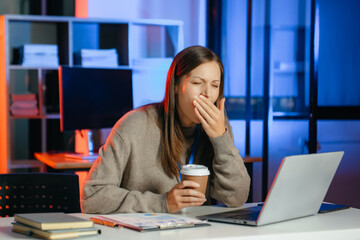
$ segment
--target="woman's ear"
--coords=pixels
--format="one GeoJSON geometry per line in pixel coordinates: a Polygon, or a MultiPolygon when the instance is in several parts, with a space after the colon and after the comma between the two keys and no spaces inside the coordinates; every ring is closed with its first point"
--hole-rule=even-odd
{"type": "Polygon", "coordinates": [[[176,84],[175,87],[175,94],[178,94],[178,84],[176,84]]]}

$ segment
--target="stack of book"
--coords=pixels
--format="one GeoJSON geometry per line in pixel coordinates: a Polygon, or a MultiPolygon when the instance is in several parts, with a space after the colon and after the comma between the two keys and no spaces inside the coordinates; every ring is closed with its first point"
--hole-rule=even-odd
{"type": "Polygon", "coordinates": [[[58,52],[58,46],[53,44],[25,44],[20,48],[19,53],[19,62],[22,66],[31,67],[58,67],[59,63],[58,52]]]}
{"type": "Polygon", "coordinates": [[[10,106],[10,110],[11,114],[15,116],[18,115],[29,115],[33,116],[34,115],[38,115],[39,111],[37,106],[37,102],[36,95],[34,94],[12,94],[10,95],[11,97],[12,103],[10,106]]]}
{"type": "Polygon", "coordinates": [[[88,236],[97,235],[102,232],[98,229],[93,227],[93,222],[90,220],[80,218],[62,213],[29,213],[25,214],[14,214],[14,221],[12,231],[26,235],[33,236],[38,238],[51,239],[66,239],[79,237],[84,236],[88,236]]]}
{"type": "Polygon", "coordinates": [[[116,49],[81,49],[80,52],[75,54],[75,64],[77,65],[81,65],[85,67],[102,67],[109,68],[118,67],[118,55],[116,49]]]}

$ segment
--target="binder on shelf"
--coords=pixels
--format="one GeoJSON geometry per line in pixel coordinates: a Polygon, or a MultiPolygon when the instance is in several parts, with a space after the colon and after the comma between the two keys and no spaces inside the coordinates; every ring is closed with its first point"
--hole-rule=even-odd
{"type": "Polygon", "coordinates": [[[55,67],[59,66],[58,47],[57,45],[53,44],[24,44],[24,45],[20,47],[19,52],[18,60],[18,64],[28,67],[55,67]]]}
{"type": "Polygon", "coordinates": [[[81,49],[79,53],[75,53],[75,65],[80,65],[84,67],[100,67],[109,68],[118,67],[118,55],[116,49],[81,49]]]}

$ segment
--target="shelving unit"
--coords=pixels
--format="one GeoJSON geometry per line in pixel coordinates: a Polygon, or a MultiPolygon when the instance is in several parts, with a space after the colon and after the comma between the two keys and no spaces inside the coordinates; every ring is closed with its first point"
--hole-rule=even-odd
{"type": "Polygon", "coordinates": [[[298,25],[293,26],[287,25],[276,25],[270,27],[271,45],[272,45],[270,55],[271,56],[270,63],[270,82],[275,86],[271,87],[278,90],[272,92],[272,105],[274,114],[274,118],[278,119],[291,118],[308,118],[308,108],[306,108],[305,85],[305,80],[306,66],[308,66],[308,62],[305,62],[305,52],[306,48],[305,44],[307,27],[298,25]],[[279,51],[275,49],[287,49],[287,51],[279,51]],[[284,89],[282,91],[279,92],[280,89],[284,89]]]}
{"type": "Polygon", "coordinates": [[[262,156],[262,164],[254,167],[256,174],[252,179],[255,185],[254,198],[264,200],[267,194],[274,170],[278,155],[274,157],[276,149],[272,149],[270,143],[274,138],[272,132],[274,128],[280,121],[305,120],[309,118],[308,95],[308,82],[309,62],[307,54],[308,50],[309,29],[305,23],[306,16],[305,12],[306,6],[306,1],[283,4],[282,1],[264,1],[258,2],[249,0],[241,3],[224,3],[214,0],[208,6],[208,19],[209,25],[207,46],[216,51],[218,55],[223,57],[225,68],[232,77],[230,81],[237,87],[231,90],[226,98],[226,106],[227,114],[230,120],[239,121],[243,124],[241,130],[245,136],[239,134],[244,142],[245,147],[244,156],[252,156],[256,154],[262,156]],[[228,16],[236,12],[245,17],[236,19],[236,26],[228,16]],[[232,29],[226,38],[218,38],[222,34],[217,34],[228,30],[232,29]],[[239,40],[242,36],[246,36],[246,42],[239,40]],[[287,14],[276,14],[282,11],[286,9],[287,14]],[[259,189],[262,188],[261,195],[259,189]]]}
{"type": "MultiPolygon", "coordinates": [[[[148,74],[165,76],[168,65],[176,54],[183,49],[183,22],[173,20],[137,20],[115,19],[84,19],[69,17],[12,15],[1,15],[0,20],[0,154],[0,173],[7,173],[21,169],[36,168],[42,170],[42,166],[34,157],[34,152],[57,151],[66,150],[66,142],[72,137],[72,133],[60,133],[58,102],[58,83],[56,67],[25,67],[14,63],[14,50],[25,44],[57,44],[59,52],[59,65],[75,66],[74,54],[84,48],[91,49],[103,49],[116,48],[118,55],[119,69],[135,69],[133,78],[134,84],[133,95],[138,104],[152,100],[146,99],[142,102],[141,83],[145,80],[150,83],[148,74]],[[39,114],[35,116],[12,116],[9,110],[10,102],[10,94],[31,94],[37,95],[39,114]]],[[[163,83],[164,79],[150,78],[152,84],[157,85],[156,81],[163,83]]]]}

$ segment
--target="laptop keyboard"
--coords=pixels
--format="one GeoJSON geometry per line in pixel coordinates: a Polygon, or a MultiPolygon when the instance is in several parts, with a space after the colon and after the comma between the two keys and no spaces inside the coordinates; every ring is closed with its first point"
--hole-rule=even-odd
{"type": "Polygon", "coordinates": [[[254,210],[240,209],[242,210],[235,211],[225,217],[227,218],[238,219],[255,220],[254,221],[258,218],[260,211],[261,210],[254,210]]]}
{"type": "Polygon", "coordinates": [[[231,216],[227,217],[229,218],[238,219],[257,219],[257,218],[259,214],[259,212],[254,212],[250,213],[244,213],[231,216]]]}
{"type": "Polygon", "coordinates": [[[198,218],[203,220],[207,219],[211,221],[218,221],[223,222],[220,220],[227,220],[224,222],[230,222],[237,223],[241,222],[245,223],[249,221],[256,222],[262,208],[261,206],[255,206],[253,207],[235,210],[232,211],[213,214],[201,216],[198,216],[198,218]]]}

